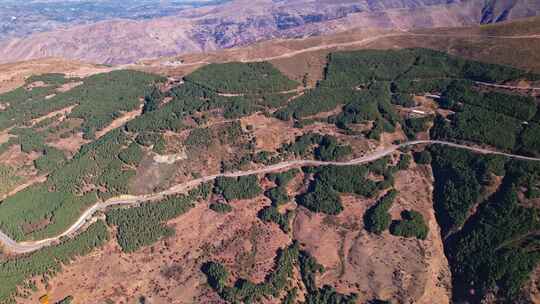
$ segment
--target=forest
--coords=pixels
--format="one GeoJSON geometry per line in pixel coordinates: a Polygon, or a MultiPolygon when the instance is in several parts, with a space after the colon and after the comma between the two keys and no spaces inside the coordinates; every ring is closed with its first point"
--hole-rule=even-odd
{"type": "Polygon", "coordinates": [[[534,197],[535,188],[540,180],[538,162],[510,160],[500,157],[489,157],[449,148],[434,147],[430,150],[433,157],[432,163],[435,179],[435,194],[434,199],[437,219],[443,229],[444,244],[449,260],[453,276],[454,296],[455,301],[480,301],[487,293],[494,292],[501,301],[513,303],[519,294],[520,289],[540,260],[535,233],[540,226],[537,209],[523,206],[528,198],[534,197]],[[483,189],[494,181],[494,176],[502,176],[502,183],[492,195],[485,195],[483,189]],[[475,290],[474,294],[464,291],[475,290]],[[469,211],[474,208],[475,214],[469,211]]]}
{"type": "Polygon", "coordinates": [[[197,70],[186,77],[185,80],[220,93],[225,93],[238,94],[247,93],[251,94],[258,93],[273,93],[292,90],[296,88],[299,84],[282,75],[280,71],[267,62],[244,63],[234,62],[221,64],[213,64],[207,65],[197,70]]]}
{"type": "Polygon", "coordinates": [[[106,218],[108,225],[117,227],[116,239],[124,252],[133,252],[143,247],[150,245],[163,238],[174,234],[174,230],[168,227],[164,224],[166,221],[174,218],[190,210],[194,205],[193,198],[186,196],[176,196],[166,198],[157,203],[153,202],[145,203],[140,207],[125,209],[120,208],[109,211],[106,218]]]}
{"type": "Polygon", "coordinates": [[[66,240],[57,245],[45,248],[33,253],[27,255],[5,260],[0,260],[0,276],[2,283],[0,286],[0,303],[5,304],[15,303],[14,301],[15,297],[28,298],[35,289],[35,282],[29,279],[33,277],[43,277],[46,281],[62,270],[62,266],[70,263],[74,258],[88,254],[95,248],[101,246],[110,238],[106,227],[103,221],[98,221],[75,238],[66,240]]]}

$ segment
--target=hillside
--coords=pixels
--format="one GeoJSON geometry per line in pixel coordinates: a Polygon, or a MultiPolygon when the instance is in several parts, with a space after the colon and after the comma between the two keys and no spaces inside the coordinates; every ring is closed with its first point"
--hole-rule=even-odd
{"type": "Polygon", "coordinates": [[[240,61],[245,62],[266,60],[271,62],[288,76],[301,82],[306,74],[310,85],[321,79],[328,54],[334,51],[368,49],[392,49],[420,47],[443,51],[459,56],[489,63],[499,63],[540,73],[540,56],[537,50],[540,48],[540,19],[535,17],[523,19],[518,21],[472,27],[413,30],[405,32],[399,31],[368,29],[354,29],[336,34],[300,39],[280,39],[259,43],[243,48],[237,48],[201,54],[197,53],[141,61],[137,64],[129,67],[170,75],[182,76],[208,63],[220,63],[232,61],[240,61]]]}
{"type": "Polygon", "coordinates": [[[146,19],[117,18],[78,25],[67,25],[60,29],[4,40],[0,44],[0,62],[9,62],[47,57],[61,57],[95,63],[115,64],[136,62],[141,59],[197,52],[205,52],[242,46],[277,38],[300,38],[339,32],[354,28],[369,28],[405,30],[409,29],[473,25],[510,20],[537,15],[540,8],[536,1],[519,0],[515,1],[501,0],[486,2],[482,0],[462,1],[349,1],[317,1],[305,0],[283,1],[259,0],[235,0],[210,6],[181,10],[175,15],[163,17],[150,17],[146,19]]]}
{"type": "Polygon", "coordinates": [[[58,59],[39,60],[3,65],[7,72],[0,88],[0,243],[0,303],[35,303],[45,294],[52,303],[154,303],[500,303],[537,303],[540,254],[538,250],[540,179],[540,74],[535,66],[538,18],[524,21],[459,29],[418,30],[409,32],[354,30],[329,36],[265,42],[246,48],[157,59],[126,66],[99,66],[58,59]],[[529,47],[520,51],[520,61],[513,59],[510,47],[516,41],[529,47]],[[494,45],[490,52],[473,52],[488,36],[494,45]]]}

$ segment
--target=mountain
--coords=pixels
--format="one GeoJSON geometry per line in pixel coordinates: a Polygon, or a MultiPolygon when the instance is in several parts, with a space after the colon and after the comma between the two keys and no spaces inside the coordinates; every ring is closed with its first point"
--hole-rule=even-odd
{"type": "Polygon", "coordinates": [[[129,65],[87,64],[65,59],[48,58],[0,65],[0,279],[0,303],[87,303],[89,298],[96,303],[253,303],[272,304],[333,303],[350,304],[383,303],[539,303],[540,257],[538,234],[540,223],[540,16],[516,21],[469,27],[408,30],[361,29],[301,39],[266,40],[246,47],[147,60],[129,65]]]}
{"type": "Polygon", "coordinates": [[[394,29],[404,30],[422,28],[458,26],[497,22],[536,15],[540,10],[540,2],[528,0],[495,0],[486,2],[482,0],[452,1],[444,0],[419,0],[335,1],[291,0],[287,1],[257,0],[236,0],[223,3],[204,3],[215,5],[180,10],[171,16],[160,17],[160,13],[150,14],[147,20],[134,13],[132,18],[119,13],[106,17],[96,17],[90,20],[90,24],[69,26],[62,29],[4,40],[0,45],[0,63],[46,57],[62,57],[96,63],[116,64],[136,62],[141,59],[188,53],[203,52],[249,45],[261,41],[278,38],[299,38],[333,33],[359,27],[363,28],[394,29]],[[101,21],[108,18],[114,19],[101,21]]]}
{"type": "Polygon", "coordinates": [[[222,3],[228,0],[165,1],[153,0],[128,0],[124,1],[104,0],[95,1],[87,0],[43,0],[21,1],[1,0],[0,5],[0,40],[17,37],[24,37],[34,33],[49,31],[59,29],[65,29],[76,25],[91,24],[101,21],[116,19],[143,20],[175,15],[182,10],[209,5],[222,3]]]}

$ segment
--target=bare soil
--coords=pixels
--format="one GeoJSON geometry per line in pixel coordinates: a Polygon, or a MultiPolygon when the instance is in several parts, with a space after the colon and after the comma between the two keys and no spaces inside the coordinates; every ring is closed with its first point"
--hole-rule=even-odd
{"type": "Polygon", "coordinates": [[[128,122],[141,115],[142,113],[143,108],[143,104],[141,103],[139,107],[135,110],[128,112],[123,113],[121,117],[118,118],[111,122],[108,126],[101,130],[97,132],[96,133],[96,138],[99,138],[111,131],[118,128],[122,126],[128,122]]]}
{"type": "Polygon", "coordinates": [[[370,234],[363,229],[363,214],[375,201],[352,196],[344,196],[345,211],[337,216],[327,216],[311,213],[301,208],[294,224],[295,237],[328,269],[319,280],[319,284],[331,284],[342,292],[359,292],[361,303],[374,298],[385,299],[392,299],[398,303],[450,303],[449,296],[450,276],[431,202],[431,173],[424,168],[414,168],[408,172],[402,171],[396,175],[396,187],[400,194],[391,211],[393,219],[399,219],[399,213],[405,209],[412,209],[422,212],[430,228],[428,239],[423,241],[395,237],[386,232],[379,236],[370,234]]]}
{"type": "Polygon", "coordinates": [[[223,303],[207,285],[206,280],[200,269],[201,264],[209,260],[216,260],[228,265],[235,280],[239,276],[260,282],[273,266],[277,249],[284,247],[290,242],[288,236],[282,233],[276,225],[267,225],[260,223],[256,217],[258,210],[270,203],[265,199],[261,198],[256,200],[232,202],[234,210],[231,214],[222,215],[209,210],[206,204],[201,204],[184,215],[168,223],[175,228],[176,235],[155,245],[132,254],[123,254],[113,240],[109,242],[105,247],[66,266],[62,273],[51,281],[47,291],[44,286],[30,299],[18,303],[37,303],[38,297],[48,291],[52,302],[57,301],[68,295],[75,296],[74,304],[87,303],[88,298],[97,303],[103,303],[108,299],[116,303],[132,303],[139,297],[144,295],[149,302],[157,304],[183,303],[223,303]]]}

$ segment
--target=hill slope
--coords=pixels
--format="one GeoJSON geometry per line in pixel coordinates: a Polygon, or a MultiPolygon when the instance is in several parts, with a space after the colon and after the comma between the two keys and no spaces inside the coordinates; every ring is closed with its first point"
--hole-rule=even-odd
{"type": "MultiPolygon", "coordinates": [[[[456,52],[468,49],[476,39],[494,38],[494,52],[509,61],[508,41],[536,46],[535,19],[472,28],[403,32],[353,31],[325,37],[267,42],[248,48],[152,61],[131,66],[146,72],[124,69],[50,60],[5,65],[19,87],[0,94],[0,212],[0,240],[6,245],[0,259],[0,303],[34,303],[46,292],[52,301],[85,303],[90,297],[97,302],[208,303],[239,302],[264,303],[333,303],[358,304],[385,301],[409,303],[484,303],[490,299],[511,302],[531,302],[536,295],[540,258],[538,243],[540,194],[540,102],[538,98],[540,75],[506,65],[489,64],[426,48],[402,48],[431,41],[427,47],[447,49],[444,41],[460,44],[456,52]],[[4,241],[10,237],[18,242],[23,251],[4,241]],[[175,67],[179,59],[187,61],[175,67]]],[[[487,53],[467,53],[491,61],[487,53]]],[[[522,61],[537,55],[523,52],[522,61]]]]}

